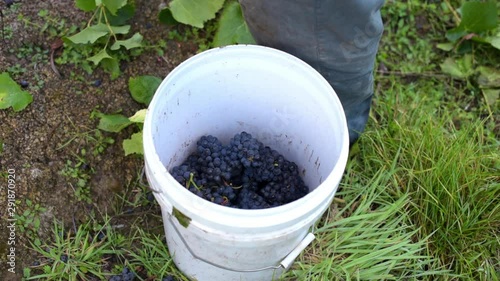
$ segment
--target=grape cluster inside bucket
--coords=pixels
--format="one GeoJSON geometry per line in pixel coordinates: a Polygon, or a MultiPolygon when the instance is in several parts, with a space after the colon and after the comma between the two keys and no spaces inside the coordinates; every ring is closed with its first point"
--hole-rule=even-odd
{"type": "Polygon", "coordinates": [[[265,145],[246,132],[242,132],[235,135],[228,144],[223,144],[215,137],[211,135],[203,136],[197,141],[196,151],[190,155],[182,164],[171,169],[171,174],[179,183],[198,196],[214,203],[225,206],[243,209],[261,209],[279,206],[289,203],[306,195],[310,191],[300,176],[298,166],[293,162],[287,160],[280,153],[265,145]]]}

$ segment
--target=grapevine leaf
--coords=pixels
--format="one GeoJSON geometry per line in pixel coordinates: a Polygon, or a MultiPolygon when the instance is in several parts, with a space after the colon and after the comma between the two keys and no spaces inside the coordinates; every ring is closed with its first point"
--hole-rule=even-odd
{"type": "Polygon", "coordinates": [[[116,34],[126,34],[128,33],[130,29],[130,25],[124,25],[122,26],[109,26],[109,27],[115,35],[116,34]]]}
{"type": "Polygon", "coordinates": [[[173,0],[170,4],[170,9],[173,16],[175,20],[181,23],[189,25],[200,28],[203,28],[205,21],[215,18],[216,13],[221,9],[223,5],[225,0],[209,0],[211,1],[203,0],[173,0]]]}
{"type": "Polygon", "coordinates": [[[102,2],[107,9],[109,10],[112,15],[116,15],[118,10],[127,4],[127,0],[102,0],[102,2]]]}
{"type": "Polygon", "coordinates": [[[252,36],[244,19],[242,14],[241,7],[238,2],[230,2],[224,9],[219,22],[219,27],[215,35],[214,42],[214,46],[221,46],[228,45],[236,43],[243,44],[255,44],[255,41],[252,36]]]}
{"type": "Polygon", "coordinates": [[[88,43],[92,44],[98,39],[108,34],[109,30],[105,24],[100,23],[98,24],[87,27],[78,33],[69,37],[67,37],[67,39],[76,44],[88,44],[88,43]]]}
{"type": "Polygon", "coordinates": [[[172,12],[169,8],[165,8],[160,11],[158,15],[158,18],[161,23],[168,25],[173,25],[177,23],[177,22],[174,17],[173,18],[172,12]]]}
{"type": "Polygon", "coordinates": [[[147,111],[147,109],[142,109],[138,111],[132,116],[128,118],[131,122],[138,123],[144,123],[145,118],[147,111]]]}
{"type": "Polygon", "coordinates": [[[440,65],[442,72],[450,75],[453,77],[458,78],[465,78],[465,74],[463,73],[454,59],[450,58],[446,58],[444,62],[441,64],[440,65]]]}
{"type": "Polygon", "coordinates": [[[101,65],[105,71],[111,75],[111,80],[118,78],[121,72],[119,66],[119,61],[115,58],[105,58],[101,61],[101,65]]]}
{"type": "Polygon", "coordinates": [[[187,228],[189,225],[191,221],[191,218],[187,216],[180,211],[174,207],[173,208],[173,213],[174,217],[176,217],[179,222],[183,227],[187,228]]]}
{"type": "Polygon", "coordinates": [[[490,44],[497,49],[499,49],[500,51],[500,36],[496,35],[498,36],[490,37],[488,37],[487,40],[489,44],[490,44]]]}
{"type": "Polygon", "coordinates": [[[0,109],[5,109],[11,107],[17,112],[22,110],[34,100],[32,96],[28,91],[23,91],[19,85],[13,80],[7,72],[0,73],[0,109]]]}
{"type": "Polygon", "coordinates": [[[87,12],[92,11],[95,9],[96,9],[96,5],[95,0],[76,0],[76,6],[83,11],[87,12]]]}
{"type": "Polygon", "coordinates": [[[91,57],[87,58],[87,60],[91,61],[96,65],[98,65],[100,61],[107,58],[111,59],[112,58],[106,51],[106,49],[102,49],[100,52],[91,57]]]}
{"type": "Polygon", "coordinates": [[[125,139],[122,144],[123,148],[125,152],[125,156],[129,155],[134,153],[137,154],[143,155],[143,132],[141,131],[142,132],[134,133],[129,139],[125,139]]]}
{"type": "Polygon", "coordinates": [[[467,32],[463,26],[464,25],[459,25],[459,26],[454,28],[447,31],[445,36],[449,41],[454,42],[461,38],[467,34],[467,32]]]}
{"type": "Polygon", "coordinates": [[[497,101],[500,97],[500,89],[482,89],[485,99],[486,103],[490,106],[494,106],[497,101]]]}
{"type": "Polygon", "coordinates": [[[129,80],[129,89],[134,100],[138,102],[143,104],[148,105],[153,97],[156,90],[162,81],[159,77],[149,76],[145,76],[131,77],[129,80]]]}
{"type": "Polygon", "coordinates": [[[133,123],[125,116],[121,114],[113,114],[109,115],[101,113],[97,113],[97,117],[101,118],[100,119],[98,126],[99,129],[109,132],[120,132],[120,131],[128,126],[133,123]]]}
{"type": "Polygon", "coordinates": [[[135,33],[131,38],[124,40],[118,40],[109,48],[112,50],[117,50],[121,47],[123,46],[124,47],[128,50],[134,48],[141,47],[142,45],[143,36],[139,33],[135,33]]]}
{"type": "Polygon", "coordinates": [[[493,68],[484,66],[480,66],[478,69],[479,73],[479,78],[478,76],[477,81],[480,87],[485,88],[495,88],[500,87],[500,70],[493,68]]]}
{"type": "Polygon", "coordinates": [[[118,26],[125,25],[125,24],[128,20],[132,18],[135,12],[135,6],[131,4],[128,4],[118,10],[116,14],[117,15],[112,15],[107,9],[105,12],[109,22],[111,25],[118,26]]]}
{"type": "Polygon", "coordinates": [[[477,33],[494,29],[497,25],[498,20],[497,9],[495,1],[488,1],[484,2],[474,1],[467,1],[461,6],[462,17],[461,24],[466,30],[477,33]]]}
{"type": "Polygon", "coordinates": [[[452,43],[438,43],[436,47],[442,50],[446,51],[450,51],[454,48],[454,44],[452,43]]]}

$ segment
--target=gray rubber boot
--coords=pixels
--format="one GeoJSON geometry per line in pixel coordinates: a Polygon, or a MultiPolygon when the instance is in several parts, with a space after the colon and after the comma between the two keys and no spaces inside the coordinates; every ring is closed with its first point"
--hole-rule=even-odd
{"type": "Polygon", "coordinates": [[[379,11],[385,0],[240,0],[245,19],[253,36],[258,44],[279,49],[301,58],[317,70],[327,79],[334,89],[342,102],[348,123],[351,145],[355,142],[363,131],[367,123],[373,92],[373,69],[378,46],[383,30],[383,25],[379,11]]]}

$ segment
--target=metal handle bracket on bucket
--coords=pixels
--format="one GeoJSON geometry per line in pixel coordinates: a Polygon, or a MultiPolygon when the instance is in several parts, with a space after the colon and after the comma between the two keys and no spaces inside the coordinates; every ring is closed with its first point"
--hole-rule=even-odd
{"type": "Polygon", "coordinates": [[[184,244],[191,255],[195,258],[211,265],[222,269],[231,271],[236,272],[255,272],[267,270],[275,270],[280,268],[284,268],[286,270],[292,265],[294,261],[298,256],[315,238],[315,236],[312,232],[308,233],[302,241],[281,261],[279,265],[265,267],[254,269],[236,270],[222,265],[216,264],[209,260],[203,258],[199,256],[192,250],[187,242],[181,234],[176,224],[173,219],[173,215],[169,213],[168,217],[175,231],[184,244]]]}

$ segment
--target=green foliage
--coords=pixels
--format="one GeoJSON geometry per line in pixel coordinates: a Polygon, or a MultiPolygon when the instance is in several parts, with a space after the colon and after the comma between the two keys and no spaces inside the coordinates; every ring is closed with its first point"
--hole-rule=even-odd
{"type": "Polygon", "coordinates": [[[20,13],[18,15],[18,20],[22,21],[27,29],[33,27],[38,30],[41,35],[42,33],[50,38],[60,38],[68,34],[76,31],[77,26],[73,25],[69,27],[67,27],[66,19],[53,16],[50,11],[44,9],[39,11],[37,15],[40,18],[32,18],[24,15],[20,13]]]}
{"type": "Polygon", "coordinates": [[[437,65],[436,58],[439,58],[439,54],[433,50],[433,42],[442,39],[442,35],[436,30],[435,22],[446,20],[448,15],[442,12],[441,7],[432,1],[424,1],[414,0],[406,1],[388,0],[381,11],[385,27],[377,57],[379,63],[388,71],[405,74],[417,74],[434,71],[437,65]]]}
{"type": "Polygon", "coordinates": [[[500,50],[500,32],[498,16],[498,2],[489,0],[484,2],[476,1],[465,1],[460,8],[461,18],[457,18],[454,20],[460,24],[446,33],[446,37],[451,43],[446,43],[438,45],[439,48],[449,51],[453,48],[467,50],[470,48],[470,40],[475,42],[488,44],[500,50]]]}
{"type": "Polygon", "coordinates": [[[41,256],[41,264],[33,269],[35,276],[31,269],[24,271],[25,280],[88,280],[89,275],[100,280],[106,280],[106,276],[111,275],[103,270],[110,256],[116,257],[122,255],[124,243],[124,237],[116,233],[111,226],[108,218],[103,225],[97,225],[91,221],[78,226],[74,231],[65,229],[63,223],[54,222],[53,234],[52,241],[44,244],[31,244],[32,248],[41,256]],[[102,237],[98,236],[103,233],[106,234],[102,237]]]}
{"type": "Polygon", "coordinates": [[[89,183],[93,170],[88,168],[87,160],[85,159],[86,155],[86,149],[80,149],[80,155],[75,155],[77,161],[67,160],[64,168],[59,173],[64,176],[68,179],[68,183],[72,188],[74,190],[76,199],[79,201],[90,203],[92,202],[92,198],[90,196],[90,190],[89,183]]]}
{"type": "Polygon", "coordinates": [[[98,112],[97,111],[96,115],[99,119],[100,120],[98,126],[99,129],[109,132],[120,132],[120,131],[128,126],[133,123],[128,118],[121,114],[114,114],[108,115],[98,112]]]}
{"type": "Polygon", "coordinates": [[[458,57],[454,56],[446,58],[440,66],[442,71],[455,79],[465,81],[468,89],[472,92],[481,92],[484,98],[485,103],[490,116],[494,115],[495,108],[500,96],[500,85],[499,81],[500,71],[495,67],[490,67],[489,65],[494,66],[495,62],[488,59],[485,54],[488,52],[492,53],[499,52],[500,48],[500,25],[498,11],[500,5],[494,1],[468,1],[463,3],[460,9],[461,17],[454,20],[460,24],[454,28],[447,31],[446,38],[451,42],[438,44],[437,47],[445,51],[456,51],[455,53],[463,57],[458,57]],[[486,45],[492,47],[478,52],[479,48],[475,47],[475,43],[486,45]]]}
{"type": "Polygon", "coordinates": [[[143,155],[143,135],[142,131],[132,134],[130,138],[124,140],[122,146],[124,150],[125,156],[132,154],[136,154],[143,155]]]}
{"type": "Polygon", "coordinates": [[[186,280],[178,272],[172,258],[169,254],[165,241],[165,237],[162,235],[157,235],[146,232],[139,227],[133,238],[135,247],[127,251],[129,256],[131,257],[130,264],[137,267],[143,267],[148,274],[148,279],[162,280],[167,276],[172,275],[176,277],[176,280],[186,280]]]}
{"type": "Polygon", "coordinates": [[[28,106],[33,100],[32,96],[29,92],[23,91],[19,85],[13,80],[7,72],[0,73],[0,109],[5,109],[11,107],[17,112],[22,110],[28,106]]]}
{"type": "MultiPolygon", "coordinates": [[[[99,118],[99,123],[98,128],[104,131],[117,133],[132,124],[138,124],[139,132],[132,134],[130,138],[123,141],[122,146],[126,155],[134,154],[143,155],[142,126],[143,125],[147,110],[143,109],[138,111],[132,117],[127,117],[121,114],[105,114],[95,111],[93,115],[99,118]]],[[[150,102],[155,92],[162,80],[157,77],[144,75],[146,76],[131,77],[129,80],[129,90],[134,100],[147,106],[150,102]]]]}
{"type": "Polygon", "coordinates": [[[170,16],[176,21],[185,24],[201,28],[203,28],[206,21],[215,18],[216,13],[222,8],[225,0],[214,0],[210,1],[200,0],[174,0],[169,3],[169,6],[159,13],[159,17],[160,21],[168,24],[173,22],[170,16]]]}
{"type": "Polygon", "coordinates": [[[205,24],[208,20],[216,19],[217,13],[221,14],[217,22],[218,26],[214,40],[212,43],[213,46],[221,46],[233,44],[254,44],[255,42],[242,15],[241,7],[238,2],[234,0],[228,0],[224,6],[224,0],[209,1],[199,0],[173,0],[166,9],[161,10],[158,16],[161,23],[172,25],[178,22],[198,28],[203,28],[205,24]]]}
{"type": "Polygon", "coordinates": [[[20,215],[15,215],[16,221],[17,226],[22,233],[34,241],[38,241],[38,231],[40,227],[40,215],[47,210],[43,207],[42,207],[37,203],[32,203],[34,202],[26,198],[25,202],[26,210],[20,215]]]}
{"type": "Polygon", "coordinates": [[[243,17],[241,7],[237,1],[229,1],[222,12],[219,23],[219,27],[215,35],[213,43],[214,46],[220,46],[229,45],[234,43],[247,44],[255,44],[255,41],[251,35],[247,25],[243,17]]]}
{"type": "MultiPolygon", "coordinates": [[[[418,230],[407,225],[409,199],[407,195],[403,195],[398,198],[392,198],[386,189],[394,172],[391,168],[385,169],[381,168],[363,186],[359,180],[344,183],[343,189],[336,194],[336,200],[332,205],[332,211],[320,222],[315,230],[317,238],[312,246],[315,250],[306,251],[293,268],[284,276],[283,280],[309,280],[313,281],[330,280],[404,280],[412,278],[421,278],[426,275],[447,273],[446,271],[428,270],[424,268],[432,263],[433,257],[424,254],[427,238],[416,240],[412,239],[418,230]]],[[[352,166],[345,171],[350,175],[356,174],[352,166]]]]}
{"type": "Polygon", "coordinates": [[[353,181],[361,181],[362,186],[367,186],[365,177],[372,178],[378,170],[390,168],[394,173],[385,187],[388,193],[397,198],[406,195],[410,197],[406,208],[411,229],[419,229],[413,241],[428,239],[425,252],[433,256],[435,261],[426,268],[433,269],[448,269],[449,273],[417,280],[495,280],[495,266],[498,250],[498,227],[500,220],[500,188],[499,181],[500,155],[498,149],[498,139],[488,129],[489,119],[479,121],[477,117],[469,120],[461,115],[460,109],[450,108],[442,102],[440,95],[446,86],[438,79],[426,79],[410,84],[404,84],[401,79],[390,78],[390,89],[379,93],[375,110],[378,117],[373,117],[369,127],[361,139],[359,156],[351,162],[357,166],[357,173],[349,177],[353,181]]]}
{"type": "MultiPolygon", "coordinates": [[[[110,73],[112,79],[116,79],[120,74],[119,62],[127,55],[124,55],[125,50],[137,49],[142,47],[143,36],[139,33],[135,33],[130,38],[122,38],[130,32],[130,25],[125,25],[125,22],[131,18],[135,10],[134,5],[127,4],[127,0],[108,0],[97,1],[91,0],[76,0],[76,6],[85,12],[94,11],[92,16],[83,30],[71,36],[65,37],[65,44],[83,46],[84,52],[87,56],[87,60],[92,62],[96,66],[101,65],[106,72],[110,73]]],[[[86,69],[89,73],[92,69],[87,65],[86,69]]],[[[72,50],[78,50],[77,47],[72,50]]]]}
{"type": "Polygon", "coordinates": [[[16,49],[10,49],[9,52],[16,56],[20,62],[14,65],[10,66],[7,70],[14,79],[25,79],[31,82],[29,85],[29,91],[36,91],[42,88],[45,84],[45,78],[40,71],[32,71],[27,75],[27,69],[33,69],[40,65],[47,64],[49,61],[48,55],[49,51],[45,49],[41,46],[31,43],[27,43],[16,49]]]}
{"type": "Polygon", "coordinates": [[[146,105],[150,105],[149,104],[156,90],[159,86],[162,81],[160,78],[152,76],[140,76],[138,77],[131,77],[129,80],[129,89],[133,99],[138,102],[146,105]]]}

